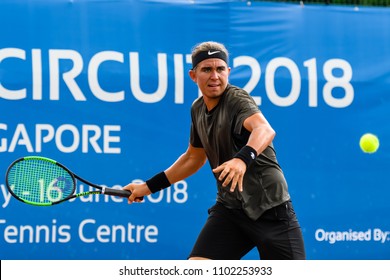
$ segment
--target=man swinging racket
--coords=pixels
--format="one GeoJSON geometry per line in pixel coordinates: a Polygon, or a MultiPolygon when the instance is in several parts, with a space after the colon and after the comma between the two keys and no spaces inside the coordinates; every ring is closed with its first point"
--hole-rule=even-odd
{"type": "Polygon", "coordinates": [[[286,181],[278,162],[272,142],[275,136],[275,132],[254,101],[246,91],[228,83],[228,79],[230,72],[228,52],[223,44],[216,42],[203,42],[194,47],[192,53],[192,68],[189,72],[190,77],[198,86],[202,94],[191,106],[191,130],[188,148],[170,167],[142,183],[131,183],[124,187],[133,194],[128,198],[129,203],[140,202],[140,197],[155,193],[197,172],[208,160],[216,179],[218,193],[216,203],[209,210],[209,215],[190,254],[189,259],[237,260],[243,257],[256,246],[261,259],[273,260],[290,259],[306,259],[301,228],[294,211],[286,181]]]}

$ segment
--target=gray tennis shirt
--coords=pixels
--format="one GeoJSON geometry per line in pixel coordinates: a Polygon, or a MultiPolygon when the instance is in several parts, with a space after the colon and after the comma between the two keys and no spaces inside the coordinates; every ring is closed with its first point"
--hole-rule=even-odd
{"type": "MultiPolygon", "coordinates": [[[[192,122],[191,127],[190,140],[191,146],[204,148],[211,168],[215,168],[226,161],[230,160],[247,143],[250,133],[243,126],[244,120],[250,116],[260,111],[258,107],[250,95],[242,89],[232,85],[228,85],[217,106],[213,108],[209,113],[201,96],[192,103],[191,114],[192,122]]],[[[239,208],[243,209],[247,216],[254,220],[258,219],[265,211],[290,199],[287,184],[281,168],[280,169],[272,143],[259,155],[254,163],[252,163],[245,173],[243,181],[243,192],[239,192],[237,187],[234,192],[229,192],[229,186],[222,188],[222,182],[218,181],[218,174],[214,174],[217,182],[217,201],[223,203],[226,207],[235,209],[239,208]]]]}

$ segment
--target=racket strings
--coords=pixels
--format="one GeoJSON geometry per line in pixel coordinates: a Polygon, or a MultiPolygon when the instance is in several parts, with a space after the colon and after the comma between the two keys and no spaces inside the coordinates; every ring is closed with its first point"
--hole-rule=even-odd
{"type": "Polygon", "coordinates": [[[66,170],[52,162],[40,159],[29,159],[17,162],[10,170],[8,174],[8,182],[11,187],[12,192],[23,201],[38,204],[50,204],[61,200],[73,194],[74,190],[74,179],[70,173],[66,170]]]}

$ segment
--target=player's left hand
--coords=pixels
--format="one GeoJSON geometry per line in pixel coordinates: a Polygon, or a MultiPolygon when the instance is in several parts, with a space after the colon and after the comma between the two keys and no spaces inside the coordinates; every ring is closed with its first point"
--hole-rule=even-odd
{"type": "Polygon", "coordinates": [[[218,180],[222,182],[223,180],[222,186],[225,187],[231,184],[230,187],[230,191],[233,192],[236,188],[238,185],[238,189],[241,193],[243,190],[243,179],[246,169],[246,165],[242,160],[237,158],[234,158],[230,160],[225,162],[217,167],[213,169],[213,172],[217,174],[219,173],[218,180]]]}

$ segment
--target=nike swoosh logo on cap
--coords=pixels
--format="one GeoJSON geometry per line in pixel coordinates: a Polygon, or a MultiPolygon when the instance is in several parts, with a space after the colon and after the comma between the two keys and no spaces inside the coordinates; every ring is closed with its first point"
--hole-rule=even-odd
{"type": "Polygon", "coordinates": [[[215,51],[211,52],[209,49],[208,54],[208,55],[212,55],[220,52],[221,51],[215,51]]]}

